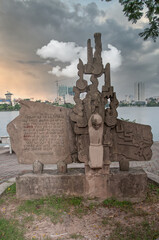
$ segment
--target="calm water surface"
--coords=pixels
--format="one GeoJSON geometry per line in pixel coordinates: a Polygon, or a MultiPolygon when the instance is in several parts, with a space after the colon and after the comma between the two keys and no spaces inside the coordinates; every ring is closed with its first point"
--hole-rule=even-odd
{"type": "MultiPolygon", "coordinates": [[[[139,123],[149,125],[152,127],[153,139],[155,141],[159,141],[159,107],[120,107],[116,110],[118,110],[118,118],[128,119],[131,121],[136,120],[136,123],[139,123]]],[[[17,111],[14,111],[10,112],[0,112],[0,136],[8,136],[8,134],[6,128],[7,124],[15,118],[15,117],[19,115],[19,112],[17,111]]]]}
{"type": "Polygon", "coordinates": [[[8,111],[6,112],[0,112],[0,137],[3,136],[8,136],[7,130],[6,128],[8,123],[10,122],[19,115],[19,111],[14,111],[8,112],[8,111]]]}

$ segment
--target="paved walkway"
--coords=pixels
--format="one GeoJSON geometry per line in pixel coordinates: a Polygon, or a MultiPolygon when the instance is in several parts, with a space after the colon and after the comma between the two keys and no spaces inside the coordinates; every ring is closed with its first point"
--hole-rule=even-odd
{"type": "MultiPolygon", "coordinates": [[[[14,178],[20,173],[24,173],[32,170],[32,165],[18,164],[18,162],[15,154],[10,154],[9,152],[9,148],[0,147],[0,184],[8,181],[9,179],[14,178]]],[[[154,142],[152,149],[153,155],[151,161],[145,162],[130,162],[130,167],[142,167],[145,171],[150,179],[151,179],[159,183],[159,142],[154,142]]],[[[56,169],[56,165],[45,165],[45,169],[56,169]]],[[[81,164],[76,164],[74,163],[69,165],[69,167],[81,167],[85,165],[81,164]]],[[[119,164],[115,162],[111,164],[111,167],[118,166],[119,164]]]]}

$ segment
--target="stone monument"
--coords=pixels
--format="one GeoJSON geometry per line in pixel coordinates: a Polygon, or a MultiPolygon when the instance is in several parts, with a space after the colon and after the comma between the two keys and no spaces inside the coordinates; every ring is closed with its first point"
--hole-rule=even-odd
{"type": "Polygon", "coordinates": [[[18,159],[19,163],[24,164],[34,164],[37,160],[42,164],[56,164],[59,166],[63,164],[73,163],[73,159],[76,154],[75,141],[75,135],[72,129],[71,123],[69,117],[70,110],[65,108],[60,107],[56,107],[48,104],[36,102],[26,101],[21,101],[20,104],[21,104],[20,115],[16,118],[8,125],[7,129],[10,135],[11,143],[12,147],[16,154],[18,159]]]}
{"type": "Polygon", "coordinates": [[[87,62],[85,65],[79,58],[78,71],[79,78],[73,90],[75,94],[74,99],[75,105],[72,110],[34,102],[21,101],[21,106],[20,115],[8,125],[8,130],[11,140],[11,145],[17,156],[19,163],[33,164],[33,173],[18,176],[16,180],[17,186],[17,197],[23,199],[28,199],[37,198],[53,194],[61,194],[105,198],[114,197],[120,200],[140,201],[145,198],[147,182],[147,177],[145,173],[142,169],[133,169],[129,168],[129,161],[147,161],[151,159],[152,154],[151,150],[152,140],[152,135],[150,126],[119,120],[117,112],[118,102],[116,95],[111,85],[110,72],[110,63],[103,66],[101,54],[102,50],[101,37],[101,33],[95,33],[95,49],[94,54],[90,38],[87,44],[87,62]],[[67,164],[74,162],[84,163],[84,169],[67,169],[67,164]],[[44,164],[57,164],[57,171],[48,171],[43,169],[44,164]],[[98,78],[104,75],[104,83],[101,93],[98,89],[98,78]],[[119,169],[110,169],[110,163],[114,161],[119,161],[119,169]],[[89,74],[91,83],[90,86],[84,78],[84,74],[89,74]],[[79,97],[81,93],[85,93],[85,97],[83,100],[79,97]]]}

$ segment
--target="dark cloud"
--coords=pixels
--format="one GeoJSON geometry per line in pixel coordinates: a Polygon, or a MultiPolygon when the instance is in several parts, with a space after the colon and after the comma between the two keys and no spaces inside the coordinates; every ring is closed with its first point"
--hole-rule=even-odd
{"type": "Polygon", "coordinates": [[[32,65],[42,64],[44,62],[42,61],[36,61],[32,60],[28,61],[30,60],[27,61],[19,60],[15,61],[21,64],[25,64],[32,65]]]}
{"type": "Polygon", "coordinates": [[[103,9],[99,9],[98,5],[94,2],[85,5],[79,4],[75,4],[70,7],[67,1],[66,2],[58,0],[33,0],[27,1],[1,0],[0,19],[0,29],[1,33],[0,46],[2,59],[10,64],[16,63],[15,68],[19,64],[22,71],[27,75],[27,65],[30,68],[28,72],[32,75],[33,83],[33,90],[38,88],[41,93],[43,89],[50,95],[56,92],[56,87],[55,82],[57,78],[47,73],[50,69],[50,65],[43,65],[44,61],[39,58],[36,54],[36,50],[49,43],[51,39],[67,42],[68,41],[75,42],[80,45],[85,46],[88,38],[93,39],[93,34],[96,32],[101,32],[102,34],[103,49],[107,49],[108,42],[120,50],[124,61],[119,71],[112,74],[112,80],[116,90],[120,99],[126,94],[133,94],[134,82],[139,80],[145,82],[149,89],[147,94],[154,95],[159,91],[158,76],[158,68],[159,56],[153,52],[159,47],[158,42],[154,43],[150,41],[146,43],[137,35],[143,29],[136,29],[124,24],[122,25],[116,19],[113,15],[103,23],[98,22],[98,17],[104,18],[107,12],[103,9]]]}

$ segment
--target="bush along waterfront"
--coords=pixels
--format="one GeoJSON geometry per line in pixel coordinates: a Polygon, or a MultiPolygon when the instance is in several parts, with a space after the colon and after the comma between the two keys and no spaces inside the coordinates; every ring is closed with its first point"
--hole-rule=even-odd
{"type": "Polygon", "coordinates": [[[14,106],[6,104],[0,104],[0,111],[19,111],[20,109],[20,104],[16,103],[18,104],[15,104],[14,106]]]}

